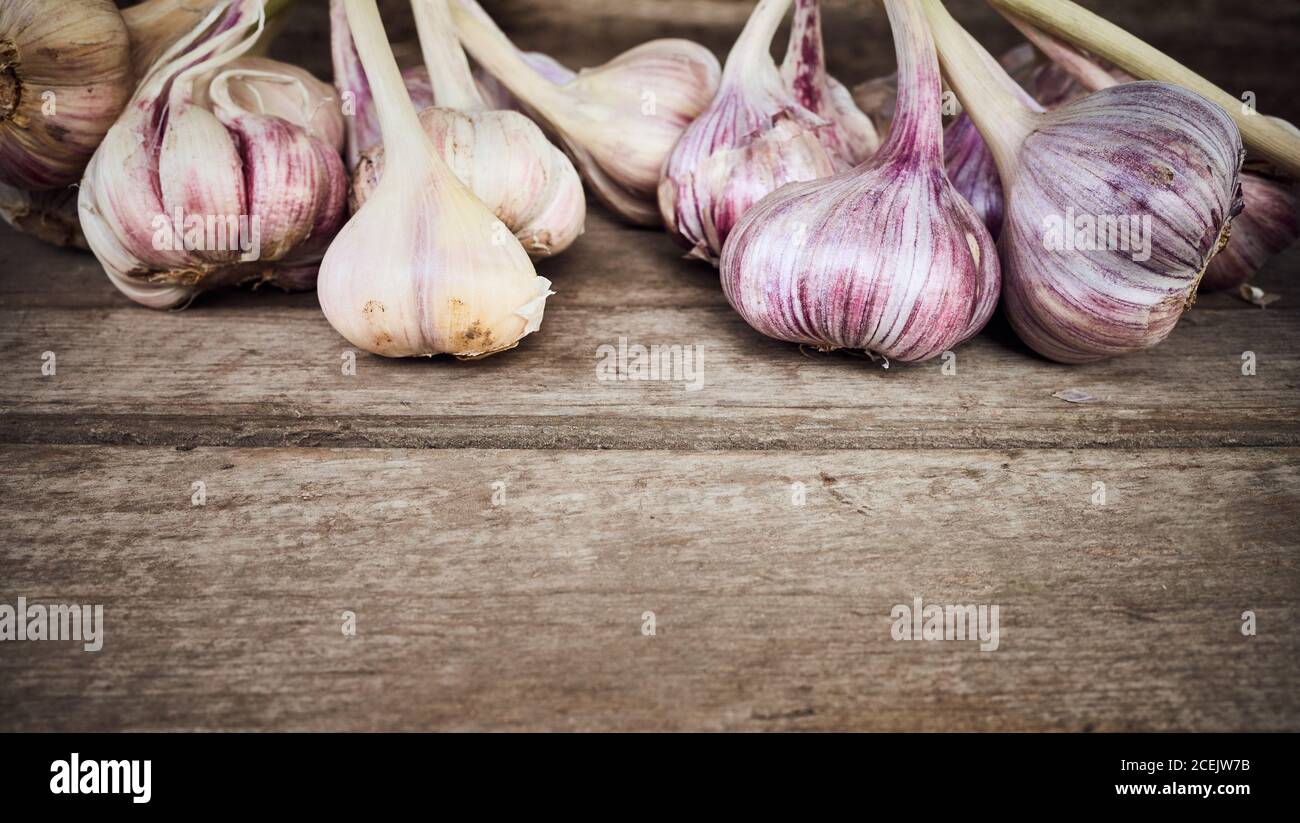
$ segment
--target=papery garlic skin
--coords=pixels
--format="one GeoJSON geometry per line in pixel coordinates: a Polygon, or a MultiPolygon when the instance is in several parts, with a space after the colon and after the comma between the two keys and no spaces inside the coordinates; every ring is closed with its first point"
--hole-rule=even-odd
{"type": "Polygon", "coordinates": [[[335,329],[358,348],[391,357],[449,354],[471,359],[507,350],[540,326],[550,283],[537,275],[523,247],[441,161],[418,120],[389,47],[374,0],[345,0],[346,18],[372,90],[388,161],[402,173],[386,173],[330,246],[319,271],[318,296],[326,318],[335,329]]]}
{"type": "Polygon", "coordinates": [[[1202,278],[1200,290],[1211,291],[1232,288],[1247,282],[1270,258],[1290,247],[1300,236],[1300,204],[1293,186],[1255,174],[1243,173],[1240,177],[1245,210],[1233,219],[1230,240],[1211,261],[1202,278]]]}
{"type": "MultiPolygon", "coordinates": [[[[514,111],[461,112],[448,109],[428,108],[420,112],[420,121],[439,156],[466,187],[512,232],[532,258],[547,257],[564,251],[582,234],[587,206],[581,182],[568,158],[548,140],[530,119],[514,111]]],[[[363,154],[352,180],[351,203],[355,212],[373,193],[384,171],[384,151],[381,147],[363,154]]]]}
{"type": "Polygon", "coordinates": [[[847,168],[865,161],[879,148],[880,138],[872,120],[858,108],[850,91],[826,71],[820,16],[820,0],[795,0],[794,16],[786,54],[780,68],[782,80],[800,105],[829,122],[830,128],[819,131],[820,140],[847,168]]]}
{"type": "Polygon", "coordinates": [[[53,189],[76,183],[98,144],[115,121],[131,94],[132,84],[127,30],[120,14],[111,0],[62,0],[57,4],[39,0],[6,0],[0,4],[0,183],[32,191],[53,189]]]}
{"type": "Polygon", "coordinates": [[[658,195],[660,211],[668,231],[694,256],[715,264],[731,228],[753,204],[785,184],[822,178],[845,166],[826,145],[839,145],[837,138],[825,135],[835,127],[828,121],[805,109],[785,86],[769,54],[770,42],[791,0],[760,0],[727,60],[719,92],[711,106],[686,129],[665,164],[658,195]]]}
{"type": "Polygon", "coordinates": [[[900,58],[900,100],[891,135],[875,157],[856,169],[820,180],[784,186],[758,203],[741,219],[724,246],[720,266],[721,285],[729,302],[752,327],[770,337],[824,349],[861,349],[892,360],[920,361],[935,357],[975,334],[990,318],[999,294],[999,270],[994,241],[972,208],[953,188],[942,169],[938,67],[929,35],[909,0],[885,0],[900,58]]]}
{"type": "Polygon", "coordinates": [[[276,117],[296,126],[340,153],[344,151],[346,129],[338,94],[331,85],[320,80],[303,68],[268,58],[245,56],[228,63],[213,84],[222,87],[231,100],[227,108],[276,117]]]}
{"type": "Polygon", "coordinates": [[[229,0],[215,5],[208,17],[161,56],[93,157],[81,182],[78,206],[85,238],[114,284],[130,298],[152,308],[169,308],[188,303],[202,291],[246,281],[260,281],[295,288],[308,286],[328,238],[341,226],[346,213],[346,174],[336,148],[289,119],[243,108],[235,99],[235,88],[248,80],[292,87],[301,95],[303,116],[313,120],[313,92],[292,72],[277,73],[269,63],[222,72],[257,40],[263,21],[261,0],[229,0]]]}
{"type": "Polygon", "coordinates": [[[1244,153],[1235,122],[1219,107],[1180,87],[1158,82],[1136,82],[1104,89],[1041,116],[1024,142],[1012,173],[1003,175],[1008,193],[1001,247],[1006,315],[1022,341],[1045,356],[1063,363],[1082,363],[1148,348],[1166,337],[1193,299],[1205,267],[1228,239],[1230,220],[1243,208],[1238,174],[1244,153]],[[1090,217],[1150,220],[1151,231],[1142,244],[1105,241],[1106,245],[1130,247],[1098,250],[1059,249],[1051,233],[1053,219],[1064,221],[1069,213],[1090,217]]]}
{"type": "Polygon", "coordinates": [[[452,0],[451,8],[462,43],[472,56],[520,101],[529,115],[545,126],[568,152],[591,191],[609,208],[629,223],[652,226],[662,222],[656,199],[661,168],[683,131],[713,101],[721,73],[716,58],[704,47],[687,40],[663,39],[641,44],[598,67],[582,69],[569,83],[553,84],[530,66],[472,0],[452,0]]]}

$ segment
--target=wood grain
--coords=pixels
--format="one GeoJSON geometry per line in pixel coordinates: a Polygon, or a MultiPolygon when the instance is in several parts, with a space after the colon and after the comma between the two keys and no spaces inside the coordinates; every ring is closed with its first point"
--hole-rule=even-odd
{"type": "Polygon", "coordinates": [[[0,442],[536,448],[698,449],[865,448],[1145,447],[1300,444],[1300,287],[1300,248],[1276,260],[1258,282],[1283,298],[1265,310],[1227,294],[1205,295],[1167,342],[1150,352],[1083,367],[1065,367],[1037,358],[1001,322],[956,352],[956,375],[943,375],[941,361],[888,368],[848,355],[809,352],[755,333],[726,304],[710,267],[680,260],[675,246],[661,233],[627,230],[597,211],[574,253],[549,262],[544,271],[556,284],[542,329],[516,349],[473,364],[446,359],[389,360],[359,352],[356,375],[344,376],[341,357],[351,347],[326,323],[312,294],[228,292],[199,301],[185,312],[157,313],[131,305],[80,255],[64,269],[38,263],[48,250],[28,238],[14,239],[10,252],[17,275],[0,290],[0,442]],[[703,389],[686,392],[683,382],[597,381],[598,349],[622,338],[634,344],[680,344],[703,349],[703,389]],[[1084,406],[1062,402],[1054,392],[1082,388],[1105,402],[1084,406]],[[43,377],[41,355],[50,350],[57,356],[57,375],[43,377]],[[1241,374],[1246,350],[1257,358],[1257,374],[1241,374]]]}
{"type": "Polygon", "coordinates": [[[1299,585],[1300,450],[736,453],[206,449],[5,447],[0,531],[4,536],[4,600],[104,603],[105,647],[93,655],[66,643],[6,643],[0,650],[0,727],[8,729],[504,729],[1296,729],[1300,724],[1299,585]],[[892,641],[890,610],[918,595],[933,603],[1000,605],[1002,637],[998,651],[980,652],[975,643],[892,641]],[[1258,636],[1240,634],[1244,610],[1257,612],[1258,636]],[[340,632],[342,610],[357,614],[357,637],[340,632]],[[190,505],[194,480],[206,483],[207,506],[190,505]],[[640,633],[646,610],[656,612],[656,636],[640,633]],[[807,484],[805,506],[790,502],[793,482],[807,484]],[[1106,483],[1106,506],[1092,505],[1094,482],[1106,483]],[[503,505],[490,503],[496,480],[506,482],[503,505]]]}

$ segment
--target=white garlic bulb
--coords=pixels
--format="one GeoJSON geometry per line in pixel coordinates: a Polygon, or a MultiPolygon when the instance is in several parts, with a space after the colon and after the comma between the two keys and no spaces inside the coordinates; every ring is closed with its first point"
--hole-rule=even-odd
{"type": "Polygon", "coordinates": [[[388,163],[402,173],[383,175],[363,205],[334,239],[321,265],[317,294],[326,317],[337,331],[355,345],[372,353],[395,357],[447,353],[464,358],[476,358],[509,349],[540,326],[550,282],[536,275],[529,257],[514,235],[448,170],[422,128],[388,44],[375,0],[345,0],[347,19],[372,93],[388,163]]]}
{"type": "MultiPolygon", "coordinates": [[[[435,107],[422,110],[419,118],[440,156],[462,183],[508,227],[534,259],[564,251],[583,231],[587,206],[581,182],[570,160],[547,139],[535,123],[519,112],[488,110],[476,85],[452,25],[445,0],[414,0],[413,6],[435,107]]],[[[382,144],[362,153],[353,177],[352,202],[354,210],[364,203],[382,175],[386,163],[382,144]]]]}
{"type": "Polygon", "coordinates": [[[531,66],[471,0],[452,0],[451,8],[462,43],[479,64],[511,92],[535,119],[544,124],[566,149],[594,194],[621,218],[638,225],[658,225],[661,221],[656,194],[663,163],[684,130],[713,100],[721,74],[716,58],[705,48],[688,40],[662,39],[642,44],[597,67],[583,69],[568,83],[554,84],[531,66]]]}
{"type": "Polygon", "coordinates": [[[261,0],[223,0],[187,35],[162,54],[92,158],[82,180],[78,205],[85,238],[114,284],[130,298],[155,309],[184,305],[201,291],[246,281],[268,282],[290,288],[309,287],[325,244],[342,223],[346,212],[346,174],[335,144],[343,125],[314,126],[322,111],[342,117],[322,100],[333,95],[325,84],[308,85],[297,71],[279,71],[272,62],[230,67],[258,39],[264,20],[261,0]],[[283,117],[288,98],[271,98],[272,110],[245,107],[259,98],[252,90],[266,84],[289,87],[299,100],[296,117],[283,117]]]}

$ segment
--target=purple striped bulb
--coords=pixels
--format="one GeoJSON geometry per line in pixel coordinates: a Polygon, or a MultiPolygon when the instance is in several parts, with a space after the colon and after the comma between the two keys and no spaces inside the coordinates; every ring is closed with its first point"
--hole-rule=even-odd
{"type": "Polygon", "coordinates": [[[825,145],[833,140],[834,124],[803,107],[784,84],[769,52],[770,42],[792,0],[760,0],[727,59],[719,91],[709,108],[687,127],[666,161],[658,188],[658,205],[668,231],[693,256],[716,264],[722,246],[734,225],[753,204],[787,183],[811,180],[829,175],[849,165],[825,145]]]}
{"type": "Polygon", "coordinates": [[[1001,242],[1007,315],[1021,339],[1041,354],[1059,362],[1079,363],[1144,349],[1164,340],[1193,299],[1206,266],[1228,237],[1230,219],[1243,208],[1238,173],[1244,153],[1237,126],[1220,107],[1181,87],[1158,82],[1136,82],[1107,88],[1034,119],[1032,129],[1002,175],[1008,200],[1001,242]]]}
{"type": "Polygon", "coordinates": [[[725,244],[720,265],[722,286],[730,303],[752,327],[771,337],[825,349],[859,349],[901,361],[922,361],[936,356],[974,335],[986,323],[996,304],[1001,279],[993,239],[971,205],[958,194],[945,174],[942,155],[941,90],[938,67],[929,31],[912,0],[885,0],[899,58],[899,94],[897,112],[887,142],[873,158],[856,169],[819,180],[789,185],[768,196],[746,214],[725,244]]]}

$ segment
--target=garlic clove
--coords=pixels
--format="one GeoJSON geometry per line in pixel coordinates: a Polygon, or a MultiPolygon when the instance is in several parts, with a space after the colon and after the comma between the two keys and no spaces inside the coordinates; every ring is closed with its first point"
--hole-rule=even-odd
{"type": "Polygon", "coordinates": [[[800,105],[829,122],[830,128],[820,131],[819,137],[829,150],[847,167],[854,166],[868,159],[880,145],[880,139],[872,119],[858,108],[849,90],[826,72],[820,15],[820,0],[795,0],[793,23],[785,56],[780,68],[782,80],[800,105]]]}
{"type": "Polygon", "coordinates": [[[447,353],[470,359],[506,350],[540,326],[550,282],[536,274],[524,248],[442,162],[419,122],[386,39],[375,0],[345,0],[346,19],[375,101],[387,160],[403,173],[385,175],[328,248],[320,270],[317,294],[326,317],[334,328],[356,346],[383,356],[409,356],[447,353]]]}
{"type": "Polygon", "coordinates": [[[0,183],[31,191],[55,189],[77,182],[92,153],[120,113],[131,93],[128,35],[120,14],[110,0],[67,0],[53,5],[41,0],[7,0],[0,8],[0,183]]]}
{"type": "Polygon", "coordinates": [[[656,202],[659,177],[663,164],[685,127],[709,105],[718,86],[720,71],[716,58],[705,48],[687,40],[663,39],[642,44],[598,67],[582,69],[569,83],[555,85],[533,69],[503,35],[470,0],[452,0],[452,11],[462,42],[470,54],[558,138],[598,198],[629,223],[654,226],[661,222],[656,202]]]}
{"type": "Polygon", "coordinates": [[[767,196],[745,214],[724,245],[720,265],[721,284],[729,302],[751,326],[770,337],[826,349],[860,349],[895,360],[918,361],[932,358],[974,335],[987,322],[997,302],[1000,276],[994,241],[970,205],[953,189],[942,169],[939,74],[932,41],[916,7],[908,0],[885,0],[900,61],[899,106],[889,138],[872,159],[853,170],[813,181],[787,185],[767,196]]]}
{"type": "Polygon", "coordinates": [[[667,160],[659,186],[659,206],[666,227],[691,255],[715,264],[731,228],[754,203],[787,183],[811,180],[829,175],[847,164],[827,146],[843,149],[833,124],[803,107],[786,87],[768,51],[773,37],[792,0],[760,0],[728,57],[717,96],[709,108],[688,126],[667,160]]]}
{"type": "MultiPolygon", "coordinates": [[[[185,106],[172,110],[161,143],[158,162],[158,179],[166,212],[215,218],[217,223],[226,224],[231,220],[237,221],[244,212],[245,195],[244,176],[240,155],[227,129],[212,113],[194,106],[185,106]]],[[[210,262],[232,262],[240,257],[237,249],[198,249],[193,252],[198,259],[210,262]]]]}

